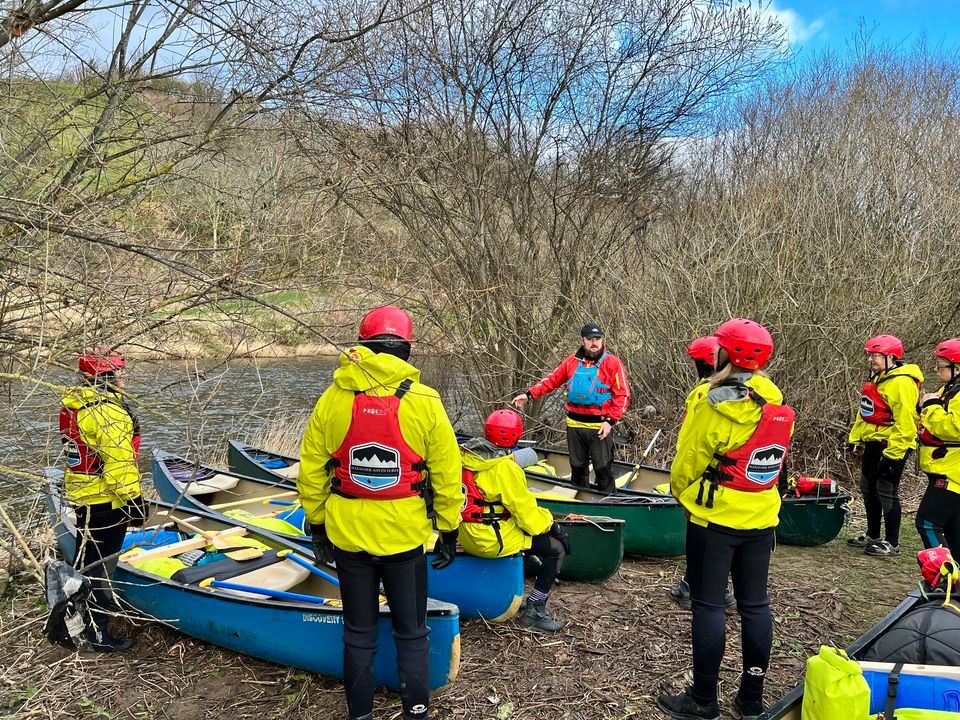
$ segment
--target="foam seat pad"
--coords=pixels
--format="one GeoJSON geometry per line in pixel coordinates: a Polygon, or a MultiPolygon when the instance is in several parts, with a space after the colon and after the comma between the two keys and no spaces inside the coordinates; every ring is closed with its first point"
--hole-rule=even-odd
{"type": "Polygon", "coordinates": [[[297,462],[285,467],[271,468],[273,472],[286,478],[291,479],[298,479],[300,462],[297,462]]]}
{"type": "Polygon", "coordinates": [[[239,478],[230,476],[222,473],[217,473],[209,477],[201,479],[197,479],[190,483],[184,494],[188,496],[192,496],[233,489],[239,483],[239,478]]]}

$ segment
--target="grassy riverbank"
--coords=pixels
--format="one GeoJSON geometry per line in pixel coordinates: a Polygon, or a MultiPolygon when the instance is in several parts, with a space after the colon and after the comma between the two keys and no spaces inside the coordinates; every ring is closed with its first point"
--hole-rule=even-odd
{"type": "MultiPolygon", "coordinates": [[[[551,637],[527,634],[514,622],[492,625],[479,621],[462,622],[463,659],[457,682],[434,701],[434,718],[554,719],[582,717],[587,703],[594,719],[661,718],[652,704],[660,688],[679,689],[689,680],[689,614],[675,606],[667,592],[683,571],[678,560],[627,559],[616,576],[601,585],[562,583],[551,596],[552,608],[570,623],[562,633],[551,637]]],[[[128,718],[184,720],[226,716],[239,720],[336,718],[344,714],[342,688],[337,681],[266,663],[201,643],[154,622],[134,618],[124,621],[125,629],[138,638],[138,646],[130,654],[114,656],[81,655],[48,645],[40,633],[45,614],[41,586],[26,572],[14,572],[14,581],[0,605],[0,718],[128,718]]],[[[904,552],[899,558],[872,558],[847,547],[844,538],[862,531],[862,518],[856,517],[840,539],[820,548],[778,547],[772,560],[770,589],[776,625],[767,699],[772,702],[801,680],[805,661],[823,643],[846,644],[876,622],[914,586],[918,576],[914,555],[919,546],[911,521],[920,495],[914,482],[905,497],[904,552]]],[[[738,618],[729,614],[727,654],[722,670],[721,695],[729,700],[735,692],[740,664],[738,618]]],[[[50,530],[37,530],[29,539],[42,561],[54,556],[50,530]]],[[[400,715],[395,694],[377,695],[377,717],[395,719],[400,715]]]]}

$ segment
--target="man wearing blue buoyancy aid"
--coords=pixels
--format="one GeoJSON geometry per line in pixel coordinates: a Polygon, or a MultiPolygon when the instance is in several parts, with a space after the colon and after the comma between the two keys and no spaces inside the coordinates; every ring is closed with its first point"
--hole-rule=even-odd
{"type": "Polygon", "coordinates": [[[566,388],[567,436],[572,481],[584,487],[588,485],[590,463],[592,462],[597,484],[600,490],[611,493],[616,491],[612,468],[614,449],[611,433],[613,424],[620,421],[630,402],[630,392],[624,368],[620,359],[606,349],[601,328],[596,323],[589,323],[581,329],[581,346],[575,354],[569,356],[549,375],[513,399],[515,406],[522,407],[528,400],[542,397],[562,386],[566,388]]]}

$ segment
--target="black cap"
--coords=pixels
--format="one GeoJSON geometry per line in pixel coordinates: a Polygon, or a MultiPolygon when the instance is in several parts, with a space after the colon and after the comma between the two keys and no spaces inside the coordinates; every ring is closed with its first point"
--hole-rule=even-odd
{"type": "Polygon", "coordinates": [[[603,332],[599,325],[593,323],[584,324],[580,334],[582,338],[603,338],[603,332]]]}

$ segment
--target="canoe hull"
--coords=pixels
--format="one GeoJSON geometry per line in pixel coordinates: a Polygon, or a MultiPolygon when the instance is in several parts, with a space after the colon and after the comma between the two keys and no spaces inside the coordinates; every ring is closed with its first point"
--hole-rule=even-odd
{"type": "MultiPolygon", "coordinates": [[[[830,542],[837,537],[847,518],[847,506],[851,499],[850,494],[840,493],[836,495],[818,497],[808,496],[798,497],[790,496],[783,498],[777,531],[777,542],[787,545],[816,546],[830,542]]],[[[654,488],[670,482],[669,469],[647,465],[633,466],[623,462],[613,462],[614,477],[630,480],[628,484],[618,490],[617,497],[650,497],[654,488]]],[[[556,469],[561,476],[569,473],[569,456],[564,450],[536,448],[537,454],[556,469]]],[[[549,478],[533,473],[528,473],[528,480],[535,482],[549,481],[566,488],[578,487],[563,478],[549,478]]],[[[630,543],[628,539],[628,555],[630,543]]]]}
{"type": "Polygon", "coordinates": [[[600,582],[610,577],[619,569],[624,553],[624,529],[626,524],[622,519],[589,516],[581,520],[556,519],[569,536],[573,553],[565,558],[559,573],[559,579],[567,581],[600,582]]]}
{"type": "Polygon", "coordinates": [[[776,533],[778,542],[786,545],[809,546],[818,546],[828,543],[837,537],[847,520],[848,512],[847,507],[852,497],[848,494],[841,493],[837,495],[819,498],[811,497],[785,498],[782,504],[776,533]]]}
{"type": "MultiPolygon", "coordinates": [[[[182,584],[138,570],[122,561],[113,574],[114,592],[123,600],[139,611],[198,639],[277,664],[338,678],[343,677],[343,617],[339,609],[305,603],[250,599],[182,584]]],[[[430,690],[437,691],[452,683],[458,672],[460,654],[459,617],[454,606],[429,601],[427,624],[430,629],[430,690]]],[[[384,608],[378,624],[378,649],[374,663],[375,682],[394,690],[399,689],[395,646],[388,609],[384,608]]],[[[76,530],[65,514],[58,491],[52,487],[47,494],[49,514],[59,546],[65,557],[72,558],[76,551],[76,530]]]]}
{"type": "Polygon", "coordinates": [[[624,521],[624,554],[654,557],[675,557],[685,554],[685,519],[683,509],[676,503],[660,502],[641,503],[562,500],[537,497],[537,504],[559,515],[577,514],[606,516],[624,521]]]}
{"type": "MultiPolygon", "coordinates": [[[[517,613],[524,593],[523,559],[519,556],[490,559],[475,557],[459,551],[453,564],[442,570],[435,570],[428,561],[428,596],[457,605],[463,618],[472,619],[482,618],[492,622],[505,621],[517,613]]],[[[163,461],[169,458],[183,459],[163,452],[155,452],[152,461],[152,472],[155,489],[165,502],[175,502],[180,495],[180,486],[164,468],[163,461]]],[[[265,487],[269,492],[296,488],[292,481],[274,476],[267,479],[271,485],[265,487]]],[[[279,535],[286,541],[295,543],[309,554],[313,552],[309,536],[279,535]]],[[[206,505],[184,494],[179,504],[204,512],[218,514],[206,505]]],[[[253,474],[241,473],[249,479],[256,478],[253,474]]],[[[229,471],[217,470],[222,474],[229,471]]]]}

